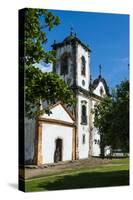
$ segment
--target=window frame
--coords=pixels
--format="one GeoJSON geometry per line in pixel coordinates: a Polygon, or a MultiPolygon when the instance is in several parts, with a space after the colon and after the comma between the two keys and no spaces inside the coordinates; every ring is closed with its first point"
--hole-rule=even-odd
{"type": "Polygon", "coordinates": [[[85,104],[81,104],[81,124],[86,125],[87,125],[87,106],[85,104]]]}
{"type": "Polygon", "coordinates": [[[81,75],[85,77],[86,75],[86,61],[84,56],[82,56],[81,59],[81,75]]]}

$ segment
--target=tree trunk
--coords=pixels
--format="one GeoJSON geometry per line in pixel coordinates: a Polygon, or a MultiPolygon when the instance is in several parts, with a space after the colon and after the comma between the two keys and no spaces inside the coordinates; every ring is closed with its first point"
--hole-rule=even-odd
{"type": "Polygon", "coordinates": [[[104,158],[104,145],[101,145],[101,149],[100,156],[103,160],[104,158]]]}
{"type": "Polygon", "coordinates": [[[100,149],[100,156],[103,160],[105,156],[104,154],[105,144],[104,146],[102,135],[101,136],[100,149]]]}

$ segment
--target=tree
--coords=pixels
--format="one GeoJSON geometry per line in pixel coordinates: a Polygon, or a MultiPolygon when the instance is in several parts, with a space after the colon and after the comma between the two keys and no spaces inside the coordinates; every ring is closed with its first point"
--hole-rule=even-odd
{"type": "Polygon", "coordinates": [[[94,126],[99,129],[98,130],[100,135],[100,146],[101,154],[100,152],[101,157],[104,157],[104,150],[106,145],[110,145],[110,128],[109,130],[111,120],[112,118],[112,111],[113,107],[111,98],[107,96],[105,97],[104,98],[100,104],[95,105],[94,112],[94,126]]]}
{"type": "Polygon", "coordinates": [[[42,71],[40,69],[36,68],[32,67],[34,68],[29,67],[27,70],[30,70],[27,72],[26,81],[27,79],[26,84],[25,90],[26,92],[26,110],[27,116],[31,118],[32,117],[37,116],[43,113],[44,111],[49,114],[51,113],[49,109],[49,106],[54,104],[59,101],[69,106],[75,103],[75,100],[73,92],[70,89],[65,83],[57,74],[53,73],[42,73],[42,71]],[[40,100],[46,104],[43,104],[43,109],[41,106],[41,110],[39,109],[40,105],[40,100]]]}
{"type": "Polygon", "coordinates": [[[20,25],[19,38],[19,55],[20,77],[20,99],[22,99],[25,93],[25,107],[26,113],[28,117],[35,117],[40,115],[40,101],[45,101],[46,103],[44,107],[43,111],[49,113],[49,106],[60,100],[64,103],[69,104],[74,104],[75,100],[73,92],[70,89],[59,76],[53,73],[44,73],[38,68],[34,66],[41,61],[48,63],[55,63],[55,51],[51,51],[47,52],[45,50],[45,45],[48,40],[46,34],[46,30],[50,31],[56,26],[60,23],[59,18],[47,10],[37,9],[33,9],[27,8],[20,12],[19,20],[20,22],[19,27],[20,25]],[[23,79],[23,74],[25,78],[22,85],[23,79]]]}
{"type": "Polygon", "coordinates": [[[101,103],[95,106],[94,111],[94,124],[96,128],[98,128],[101,139],[100,145],[101,151],[101,156],[104,157],[104,149],[106,145],[108,145],[113,149],[117,149],[119,148],[126,152],[130,151],[129,150],[129,83],[128,81],[124,81],[112,91],[112,95],[110,97],[106,96],[101,103]]]}
{"type": "MultiPolygon", "coordinates": [[[[115,93],[112,101],[113,101],[113,121],[112,130],[114,133],[115,138],[118,138],[119,136],[119,148],[126,152],[129,152],[129,81],[122,81],[121,84],[116,87],[116,91],[115,93]]],[[[117,147],[117,143],[114,147],[115,148],[117,147]]]]}

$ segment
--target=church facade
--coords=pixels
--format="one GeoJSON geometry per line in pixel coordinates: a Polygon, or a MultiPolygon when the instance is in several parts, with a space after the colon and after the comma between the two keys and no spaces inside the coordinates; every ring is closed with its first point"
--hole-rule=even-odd
{"type": "Polygon", "coordinates": [[[56,51],[56,63],[54,67],[54,72],[58,74],[70,87],[73,91],[75,93],[77,102],[75,107],[67,107],[60,102],[59,102],[51,108],[52,114],[48,115],[45,113],[39,117],[37,122],[30,120],[25,120],[25,160],[33,162],[38,165],[52,163],[62,161],[66,161],[80,159],[86,159],[92,156],[100,156],[100,135],[97,129],[93,126],[94,118],[92,111],[94,107],[97,103],[101,102],[104,96],[109,94],[109,92],[105,79],[99,74],[98,78],[93,81],[91,80],[90,71],[90,58],[91,52],[90,48],[83,43],[77,38],[75,34],[72,33],[60,43],[53,42],[52,48],[56,51]]]}

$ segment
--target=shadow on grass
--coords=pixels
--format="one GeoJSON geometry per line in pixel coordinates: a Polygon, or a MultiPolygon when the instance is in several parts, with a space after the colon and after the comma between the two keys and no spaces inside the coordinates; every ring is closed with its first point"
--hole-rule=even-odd
{"type": "Polygon", "coordinates": [[[65,189],[88,188],[97,187],[116,186],[129,185],[129,171],[125,170],[121,171],[103,172],[94,172],[82,173],[75,175],[69,175],[57,177],[56,178],[55,180],[51,180],[47,182],[41,182],[36,185],[38,191],[41,190],[56,190],[65,189]]]}

